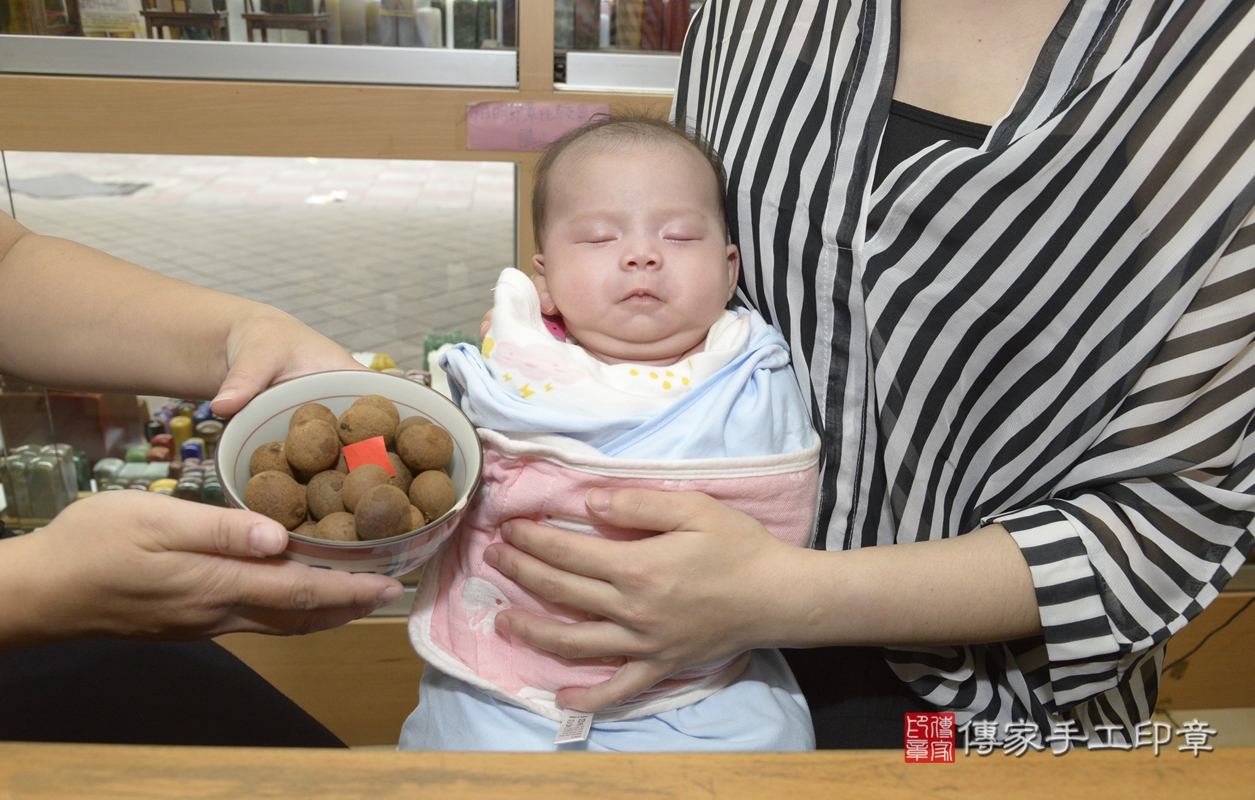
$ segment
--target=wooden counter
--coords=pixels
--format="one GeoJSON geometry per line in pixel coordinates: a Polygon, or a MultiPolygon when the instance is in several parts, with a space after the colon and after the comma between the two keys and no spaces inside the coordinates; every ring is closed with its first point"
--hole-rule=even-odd
{"type": "MultiPolygon", "coordinates": [[[[409,644],[405,617],[371,617],[334,630],[297,637],[273,637],[250,634],[227,634],[217,640],[351,746],[395,744],[405,717],[413,710],[423,666],[409,644]]],[[[1255,609],[1235,617],[1255,596],[1251,591],[1225,592],[1169,643],[1165,665],[1176,661],[1206,640],[1206,645],[1165,674],[1161,683],[1158,710],[1214,708],[1255,707],[1255,609]]],[[[1255,785],[1248,796],[1255,798],[1255,785]]]]}
{"type": "Polygon", "coordinates": [[[738,754],[718,755],[454,754],[262,749],[0,744],[0,797],[15,800],[30,798],[240,798],[262,796],[270,798],[472,799],[542,797],[546,800],[603,800],[630,797],[675,798],[802,798],[848,796],[866,800],[914,800],[923,796],[969,800],[1167,798],[1248,799],[1255,795],[1255,748],[1229,748],[1194,756],[1171,750],[1154,757],[1149,748],[1132,752],[1074,751],[1060,757],[1044,754],[958,758],[956,764],[908,765],[897,751],[855,751],[790,755],[738,754]]]}

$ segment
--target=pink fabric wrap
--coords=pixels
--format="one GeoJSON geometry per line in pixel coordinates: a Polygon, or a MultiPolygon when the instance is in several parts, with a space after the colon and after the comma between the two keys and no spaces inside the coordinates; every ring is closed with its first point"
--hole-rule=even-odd
{"type": "MultiPolygon", "coordinates": [[[[505,519],[526,518],[619,541],[640,538],[637,533],[606,526],[590,527],[582,502],[587,489],[612,486],[705,493],[752,516],[783,541],[800,547],[809,544],[818,484],[818,465],[812,461],[782,473],[678,480],[609,477],[526,456],[512,458],[486,446],[483,475],[486,492],[464,520],[463,526],[438,557],[439,582],[430,623],[430,641],[440,650],[511,696],[530,688],[552,693],[567,687],[588,687],[612,677],[617,665],[596,660],[566,660],[498,634],[493,624],[496,613],[509,607],[564,621],[587,620],[585,614],[549,604],[518,586],[484,562],[482,553],[489,544],[502,541],[497,529],[505,519]]],[[[682,672],[633,699],[634,703],[656,698],[710,678],[731,665],[732,660],[682,672]]],[[[744,458],[725,462],[731,468],[744,458]]],[[[720,470],[725,475],[736,469],[720,470]]]]}

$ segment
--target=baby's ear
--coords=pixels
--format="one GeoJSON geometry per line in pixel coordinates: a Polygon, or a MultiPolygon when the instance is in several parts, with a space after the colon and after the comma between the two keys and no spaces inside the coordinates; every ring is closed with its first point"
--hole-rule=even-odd
{"type": "Polygon", "coordinates": [[[729,299],[735,294],[739,273],[739,250],[737,246],[730,243],[727,247],[727,255],[729,279],[729,299]]]}
{"type": "Polygon", "coordinates": [[[553,316],[559,313],[557,308],[548,290],[547,283],[544,272],[544,258],[542,254],[538,254],[533,257],[533,265],[535,273],[531,278],[539,297],[542,314],[553,316]]]}

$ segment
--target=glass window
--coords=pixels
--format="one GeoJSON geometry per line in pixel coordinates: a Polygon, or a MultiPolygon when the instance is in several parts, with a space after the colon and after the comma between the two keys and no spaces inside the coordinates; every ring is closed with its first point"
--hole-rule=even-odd
{"type": "Polygon", "coordinates": [[[680,52],[692,14],[702,5],[702,0],[555,0],[555,49],[559,50],[649,52],[680,52]]]}
{"type": "Polygon", "coordinates": [[[602,89],[627,89],[651,91],[673,91],[678,70],[678,55],[693,14],[701,5],[702,0],[555,0],[555,78],[560,87],[573,90],[602,89]]]}
{"type": "Polygon", "coordinates": [[[0,0],[0,72],[87,75],[509,87],[517,86],[517,0],[0,0]],[[286,44],[292,47],[241,47],[248,44],[286,44]]]}

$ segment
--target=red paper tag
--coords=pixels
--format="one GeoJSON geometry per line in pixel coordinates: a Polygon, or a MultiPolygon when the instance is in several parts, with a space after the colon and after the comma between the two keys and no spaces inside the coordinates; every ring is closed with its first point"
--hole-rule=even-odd
{"type": "Polygon", "coordinates": [[[354,444],[343,446],[343,453],[350,472],[363,464],[376,464],[384,468],[390,476],[395,476],[395,472],[388,456],[384,439],[381,435],[354,444]]]}

